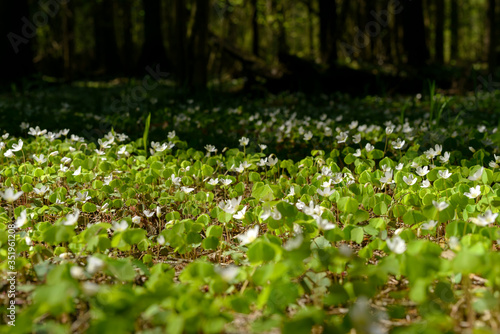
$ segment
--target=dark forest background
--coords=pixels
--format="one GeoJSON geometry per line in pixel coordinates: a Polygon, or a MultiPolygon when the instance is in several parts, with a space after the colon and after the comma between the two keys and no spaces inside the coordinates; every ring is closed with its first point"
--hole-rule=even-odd
{"type": "Polygon", "coordinates": [[[76,80],[105,80],[113,78],[142,77],[152,69],[168,73],[177,86],[190,89],[221,88],[228,86],[272,90],[381,90],[401,92],[422,90],[422,79],[436,80],[440,87],[454,90],[473,89],[476,70],[488,74],[491,82],[500,61],[500,0],[401,0],[397,1],[367,0],[105,0],[98,1],[69,0],[17,0],[0,2],[0,80],[4,87],[10,87],[13,83],[36,79],[64,83],[76,80]]]}

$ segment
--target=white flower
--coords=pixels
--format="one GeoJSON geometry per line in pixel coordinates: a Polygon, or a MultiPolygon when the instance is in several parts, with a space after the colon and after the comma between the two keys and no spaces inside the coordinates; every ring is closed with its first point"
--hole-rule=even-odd
{"type": "Polygon", "coordinates": [[[395,127],[392,124],[391,126],[387,126],[385,130],[387,136],[388,135],[389,135],[393,133],[395,127]]]}
{"type": "Polygon", "coordinates": [[[438,202],[433,200],[432,202],[435,207],[438,211],[442,211],[446,209],[449,205],[450,204],[443,201],[444,202],[438,202]]]}
{"type": "Polygon", "coordinates": [[[63,173],[67,171],[69,168],[70,167],[67,167],[62,164],[60,164],[60,168],[59,170],[63,172],[63,173]]]}
{"type": "Polygon", "coordinates": [[[239,141],[240,145],[245,147],[246,146],[249,144],[249,139],[247,137],[243,137],[239,139],[239,141]]]}
{"type": "Polygon", "coordinates": [[[365,147],[366,151],[369,152],[373,150],[374,148],[374,146],[369,143],[367,143],[365,147]]]}
{"type": "Polygon", "coordinates": [[[80,165],[77,170],[74,170],[76,171],[72,174],[75,176],[77,176],[81,174],[81,169],[82,169],[80,165]]]}
{"type": "Polygon", "coordinates": [[[8,149],[4,154],[4,156],[10,158],[10,157],[14,157],[15,156],[11,149],[8,149]]]}
{"type": "Polygon", "coordinates": [[[360,143],[361,139],[361,134],[359,133],[354,135],[353,136],[353,142],[356,144],[360,143]]]}
{"type": "Polygon", "coordinates": [[[144,210],[143,212],[145,216],[149,218],[153,216],[155,212],[153,211],[148,210],[144,210]]]}
{"type": "Polygon", "coordinates": [[[469,145],[469,150],[473,153],[477,152],[476,151],[474,147],[470,146],[469,145]]]}
{"type": "Polygon", "coordinates": [[[428,166],[424,166],[422,167],[417,167],[416,170],[417,175],[421,176],[422,177],[426,175],[429,171],[428,166]]]}
{"type": "Polygon", "coordinates": [[[244,206],[242,210],[238,211],[233,217],[234,218],[240,220],[244,219],[247,208],[247,206],[244,206]]]}
{"type": "Polygon", "coordinates": [[[259,225],[256,225],[243,234],[238,235],[236,238],[237,238],[241,241],[241,245],[245,245],[250,243],[257,239],[259,231],[259,225]]]}
{"type": "Polygon", "coordinates": [[[239,267],[238,267],[234,265],[230,265],[225,267],[217,266],[216,265],[215,270],[221,277],[225,282],[230,282],[234,280],[239,273],[240,271],[239,267]]]}
{"type": "Polygon", "coordinates": [[[188,194],[194,190],[196,188],[193,188],[182,186],[181,189],[184,193],[188,194]]]}
{"type": "Polygon", "coordinates": [[[156,208],[156,215],[159,219],[161,216],[161,208],[162,207],[158,206],[156,208]]]}
{"type": "Polygon", "coordinates": [[[19,139],[18,144],[13,144],[12,147],[12,151],[15,152],[22,150],[23,144],[23,143],[22,139],[19,139]]]}
{"type": "Polygon", "coordinates": [[[263,144],[259,144],[259,146],[262,151],[266,149],[267,147],[267,145],[263,144]]]}
{"type": "Polygon", "coordinates": [[[233,181],[230,179],[220,179],[220,182],[225,186],[226,186],[230,185],[233,181]]]}
{"type": "MultiPolygon", "coordinates": [[[[301,233],[297,233],[297,236],[294,238],[288,240],[283,246],[284,249],[288,251],[291,251],[299,248],[302,244],[304,238],[302,234],[301,233]]],[[[299,230],[300,228],[300,226],[296,224],[295,225],[299,226],[299,230]]]]}
{"type": "Polygon", "coordinates": [[[26,209],[22,211],[15,222],[15,228],[20,228],[23,226],[27,223],[27,214],[26,209]]]}
{"type": "Polygon", "coordinates": [[[77,265],[70,267],[70,273],[73,278],[79,280],[83,280],[87,278],[85,274],[85,272],[83,268],[77,265]]]}
{"type": "Polygon", "coordinates": [[[169,132],[168,133],[168,137],[169,139],[173,139],[176,135],[176,133],[174,129],[173,131],[169,132]]]}
{"type": "Polygon", "coordinates": [[[89,256],[87,260],[87,272],[92,275],[97,272],[101,270],[104,266],[105,265],[104,261],[99,258],[93,256],[89,256]]]}
{"type": "Polygon", "coordinates": [[[76,224],[78,220],[80,212],[77,208],[73,214],[68,214],[65,218],[65,219],[62,223],[62,225],[67,226],[72,226],[76,224]]]}
{"type": "Polygon", "coordinates": [[[495,222],[497,217],[498,217],[498,213],[493,214],[491,210],[490,209],[486,211],[484,215],[480,215],[476,218],[471,218],[471,221],[475,224],[479,226],[486,226],[495,222]]]}
{"type": "Polygon", "coordinates": [[[426,188],[430,187],[431,184],[430,184],[429,180],[423,180],[421,186],[421,188],[426,188]]]}
{"type": "Polygon", "coordinates": [[[396,149],[402,149],[403,145],[404,147],[405,141],[400,139],[401,138],[397,138],[397,140],[396,141],[392,141],[393,148],[396,149]]]}
{"type": "Polygon", "coordinates": [[[398,236],[396,236],[391,239],[386,240],[388,248],[393,252],[397,254],[401,254],[405,252],[406,248],[406,244],[404,240],[400,237],[398,236]]]}
{"type": "Polygon", "coordinates": [[[323,230],[325,231],[333,229],[337,226],[333,224],[326,219],[324,219],[320,217],[319,217],[315,219],[319,230],[323,230]]]}
{"type": "Polygon", "coordinates": [[[473,199],[481,195],[481,192],[480,187],[478,184],[477,186],[469,189],[469,192],[465,192],[464,195],[471,199],[473,199]]]}
{"type": "Polygon", "coordinates": [[[136,217],[135,215],[132,219],[132,222],[135,224],[140,224],[141,218],[141,217],[136,215],[136,217]]]}
{"type": "Polygon", "coordinates": [[[310,141],[308,140],[312,139],[313,135],[311,131],[308,131],[308,132],[304,134],[304,140],[306,141],[310,141]]]}
{"type": "Polygon", "coordinates": [[[176,186],[180,186],[181,178],[179,177],[175,177],[175,176],[173,173],[170,178],[171,178],[172,183],[176,186]]]}
{"type": "Polygon", "coordinates": [[[459,249],[460,245],[460,241],[458,237],[454,236],[449,239],[449,243],[450,249],[457,250],[459,249]]]}
{"type": "Polygon", "coordinates": [[[361,157],[362,154],[361,149],[358,148],[354,154],[353,152],[353,156],[357,157],[361,157]]]}
{"type": "Polygon", "coordinates": [[[217,151],[218,150],[214,147],[216,146],[210,145],[206,145],[205,148],[208,152],[209,153],[216,153],[217,151]]]}
{"type": "Polygon", "coordinates": [[[399,171],[403,169],[404,165],[403,163],[400,163],[394,168],[399,171]]]}
{"type": "Polygon", "coordinates": [[[88,196],[88,191],[87,191],[83,193],[79,192],[76,193],[77,197],[75,200],[75,202],[80,202],[85,203],[86,201],[91,199],[91,196],[88,196]]]}
{"type": "Polygon", "coordinates": [[[434,229],[434,228],[437,224],[438,222],[434,220],[430,220],[430,221],[425,223],[421,225],[421,228],[424,230],[430,230],[434,229]]]}
{"type": "Polygon", "coordinates": [[[446,163],[448,162],[450,157],[450,153],[449,152],[445,152],[442,157],[441,155],[439,158],[442,163],[446,163]]]}
{"type": "Polygon", "coordinates": [[[273,158],[272,156],[269,156],[269,161],[268,159],[267,165],[270,167],[274,166],[278,162],[278,158],[277,157],[273,158]]]}
{"type": "Polygon", "coordinates": [[[403,176],[403,180],[407,185],[411,186],[415,184],[417,180],[417,178],[415,178],[413,174],[409,174],[411,175],[409,177],[403,176]]]}
{"type": "Polygon", "coordinates": [[[489,163],[489,167],[494,168],[500,168],[500,165],[495,161],[490,161],[489,163]]]}
{"type": "Polygon", "coordinates": [[[224,202],[219,202],[218,207],[227,213],[234,214],[239,206],[242,199],[242,196],[239,196],[237,199],[235,198],[228,200],[227,200],[224,202]]]}
{"type": "Polygon", "coordinates": [[[45,154],[41,154],[40,156],[33,155],[33,159],[39,164],[42,164],[46,162],[47,160],[44,155],[45,154]]]}
{"type": "Polygon", "coordinates": [[[290,196],[294,196],[295,194],[295,190],[293,186],[291,186],[289,190],[289,192],[287,196],[287,197],[290,196]]]}
{"type": "Polygon", "coordinates": [[[113,180],[113,176],[111,175],[104,177],[104,185],[109,185],[112,180],[113,180]]]}
{"type": "Polygon", "coordinates": [[[163,235],[159,235],[157,238],[157,241],[159,245],[164,245],[166,241],[164,236],[163,235]]]}
{"type": "Polygon", "coordinates": [[[484,169],[483,167],[480,167],[476,172],[468,177],[468,179],[472,181],[476,181],[480,179],[482,176],[484,169]]]}
{"type": "Polygon", "coordinates": [[[122,220],[118,223],[119,222],[114,222],[112,228],[114,231],[118,232],[125,231],[128,227],[128,225],[127,221],[123,220],[122,220]]]}
{"type": "Polygon", "coordinates": [[[380,178],[380,182],[383,184],[389,184],[393,183],[392,176],[393,178],[393,174],[392,170],[388,170],[390,171],[386,171],[383,177],[380,178]]]}
{"type": "Polygon", "coordinates": [[[213,186],[217,185],[219,181],[219,179],[217,178],[213,179],[211,178],[207,183],[213,186]]]}
{"type": "Polygon", "coordinates": [[[100,289],[98,284],[87,281],[83,282],[82,283],[82,291],[88,296],[92,296],[96,295],[99,291],[99,289],[100,289]]]}
{"type": "Polygon", "coordinates": [[[335,193],[336,191],[335,189],[331,189],[328,185],[328,187],[324,187],[324,188],[322,191],[319,187],[317,190],[317,193],[322,196],[324,197],[328,197],[335,193]]]}
{"type": "Polygon", "coordinates": [[[442,152],[442,145],[436,144],[435,147],[434,151],[436,156],[440,155],[442,152]]]}
{"type": "Polygon", "coordinates": [[[438,174],[441,178],[446,179],[447,179],[453,174],[451,173],[446,169],[447,170],[442,170],[438,171],[438,174]]]}
{"type": "Polygon", "coordinates": [[[336,136],[337,141],[339,144],[342,143],[346,142],[346,141],[348,137],[348,136],[347,132],[340,132],[339,135],[336,136]]]}
{"type": "Polygon", "coordinates": [[[126,146],[122,146],[118,151],[117,153],[118,155],[122,155],[129,156],[129,154],[127,150],[127,147],[126,146]]]}
{"type": "Polygon", "coordinates": [[[23,193],[23,191],[20,191],[16,193],[14,193],[14,189],[13,188],[9,188],[4,191],[6,192],[0,192],[0,196],[6,201],[10,203],[11,203],[17,200],[23,193]]]}

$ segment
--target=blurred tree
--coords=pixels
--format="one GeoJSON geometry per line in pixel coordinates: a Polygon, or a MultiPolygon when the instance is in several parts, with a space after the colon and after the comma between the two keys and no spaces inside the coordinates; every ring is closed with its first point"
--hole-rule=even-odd
{"type": "Polygon", "coordinates": [[[120,70],[119,54],[115,32],[114,19],[115,21],[114,14],[115,12],[113,4],[113,0],[102,0],[94,2],[94,37],[95,43],[94,60],[95,64],[94,67],[99,73],[114,74],[118,74],[120,70]]]}
{"type": "Polygon", "coordinates": [[[337,5],[336,0],[319,0],[319,16],[320,28],[319,33],[321,58],[322,62],[329,65],[333,65],[337,59],[337,5]]]}
{"type": "Polygon", "coordinates": [[[488,6],[487,13],[489,26],[488,33],[488,63],[489,71],[493,71],[497,64],[497,58],[496,49],[498,40],[497,39],[497,34],[496,29],[497,31],[496,4],[496,0],[488,0],[488,6]]]}
{"type": "Polygon", "coordinates": [[[209,18],[209,5],[210,1],[206,0],[195,0],[195,8],[194,21],[188,47],[188,62],[189,66],[187,86],[190,88],[198,89],[206,87],[208,79],[207,73],[208,71],[208,40],[209,18]]]}
{"type": "Polygon", "coordinates": [[[425,65],[429,58],[429,53],[426,42],[422,0],[404,0],[402,4],[404,8],[402,13],[403,17],[404,37],[403,42],[407,57],[407,63],[408,65],[417,67],[425,65]]]}
{"type": "Polygon", "coordinates": [[[459,13],[458,2],[454,0],[450,0],[451,4],[450,19],[450,30],[451,34],[450,43],[450,60],[457,60],[459,56],[459,51],[458,47],[459,43],[459,13]]]}
{"type": "Polygon", "coordinates": [[[144,12],[144,42],[142,46],[142,51],[138,61],[136,73],[140,75],[144,75],[146,66],[155,66],[159,64],[165,70],[171,67],[168,62],[163,41],[163,37],[161,21],[161,5],[159,0],[142,0],[144,12]]]}
{"type": "Polygon", "coordinates": [[[7,83],[11,81],[18,81],[23,77],[30,75],[34,73],[32,44],[31,42],[36,36],[36,28],[30,20],[31,17],[28,4],[28,0],[18,0],[14,1],[0,1],[0,34],[1,38],[0,43],[0,81],[7,83]]]}
{"type": "Polygon", "coordinates": [[[435,61],[439,64],[444,64],[444,33],[445,29],[444,25],[445,19],[445,4],[444,0],[436,0],[435,3],[435,32],[434,30],[435,36],[435,61]]]}

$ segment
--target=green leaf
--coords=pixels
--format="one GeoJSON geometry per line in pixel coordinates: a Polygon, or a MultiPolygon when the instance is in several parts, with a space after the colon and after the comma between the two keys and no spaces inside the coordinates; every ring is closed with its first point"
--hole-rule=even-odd
{"type": "Polygon", "coordinates": [[[265,185],[257,186],[257,183],[256,185],[252,191],[252,197],[256,198],[258,200],[267,201],[271,201],[275,198],[274,197],[273,191],[269,185],[265,185]]]}
{"type": "Polygon", "coordinates": [[[90,202],[86,202],[82,207],[83,212],[92,213],[96,211],[97,209],[96,205],[90,202]]]}
{"type": "Polygon", "coordinates": [[[151,113],[150,112],[147,118],[146,117],[145,127],[142,139],[144,150],[146,155],[147,155],[148,149],[148,138],[150,126],[151,117],[151,113]]]}
{"type": "Polygon", "coordinates": [[[348,213],[353,213],[357,211],[358,209],[359,204],[357,200],[353,198],[349,197],[343,197],[339,199],[338,204],[340,211],[348,213]]]}
{"type": "Polygon", "coordinates": [[[251,244],[247,252],[247,256],[250,262],[253,263],[269,261],[273,260],[275,256],[275,250],[273,246],[268,242],[262,239],[258,239],[251,244]]]}
{"type": "Polygon", "coordinates": [[[212,225],[207,228],[207,237],[211,237],[220,238],[222,235],[222,227],[218,225],[212,225]]]}
{"type": "Polygon", "coordinates": [[[134,268],[127,259],[109,259],[109,257],[106,261],[107,266],[107,270],[120,281],[131,281],[135,278],[136,274],[134,268]]]}
{"type": "Polygon", "coordinates": [[[427,218],[418,211],[414,210],[410,210],[404,214],[403,219],[404,223],[409,225],[413,225],[420,222],[424,221],[427,218]]]}
{"type": "Polygon", "coordinates": [[[218,246],[219,242],[219,240],[217,237],[213,236],[209,236],[202,241],[202,245],[203,249],[208,250],[216,250],[218,246]]]}
{"type": "Polygon", "coordinates": [[[351,240],[359,244],[361,244],[363,240],[364,236],[364,231],[362,227],[355,227],[355,228],[351,230],[351,240]]]}

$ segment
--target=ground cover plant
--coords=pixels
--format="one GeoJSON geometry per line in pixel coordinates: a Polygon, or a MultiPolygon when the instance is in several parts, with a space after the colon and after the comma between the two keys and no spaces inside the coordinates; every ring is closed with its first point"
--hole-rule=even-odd
{"type": "MultiPolygon", "coordinates": [[[[474,97],[453,99],[437,95],[393,101],[370,97],[357,105],[342,97],[324,98],[324,106],[303,103],[293,94],[260,105],[204,108],[192,100],[177,104],[175,111],[155,108],[155,100],[144,101],[132,126],[141,128],[141,135],[124,134],[117,121],[110,120],[111,129],[94,140],[84,139],[80,131],[50,129],[20,120],[18,128],[3,133],[0,145],[1,206],[0,211],[0,258],[4,278],[1,299],[6,308],[15,294],[15,327],[3,327],[10,332],[89,333],[218,333],[222,332],[347,333],[354,329],[359,333],[450,333],[470,329],[478,333],[496,333],[500,327],[499,296],[498,207],[500,203],[498,131],[466,111],[470,104],[490,117],[498,97],[487,92],[474,97]],[[190,138],[196,132],[208,134],[204,137],[190,138]]],[[[1,316],[6,323],[13,320],[7,312],[1,316]]],[[[81,118],[95,119],[96,115],[80,113],[81,118]]],[[[19,108],[13,103],[4,108],[19,108]]]]}

